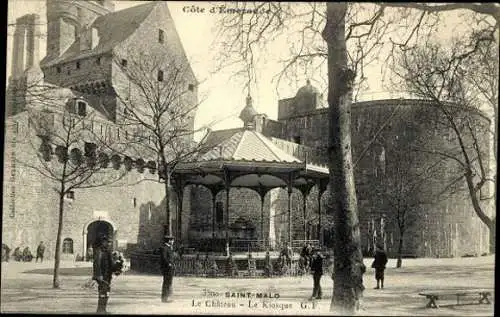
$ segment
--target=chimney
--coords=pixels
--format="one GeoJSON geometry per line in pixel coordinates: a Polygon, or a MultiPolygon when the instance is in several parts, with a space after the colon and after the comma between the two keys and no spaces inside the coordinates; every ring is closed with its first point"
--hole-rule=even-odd
{"type": "Polygon", "coordinates": [[[37,14],[27,15],[26,19],[27,23],[26,28],[26,37],[27,41],[26,46],[26,52],[27,56],[25,70],[39,65],[39,40],[38,36],[40,35],[40,18],[37,14]]]}
{"type": "Polygon", "coordinates": [[[79,36],[80,51],[91,50],[95,48],[98,45],[99,41],[98,31],[97,28],[93,27],[86,26],[81,28],[79,36]]]}
{"type": "Polygon", "coordinates": [[[13,61],[11,74],[13,79],[17,79],[23,75],[24,67],[24,55],[25,37],[26,29],[25,20],[25,16],[16,19],[16,28],[14,33],[13,46],[13,61]]]}
{"type": "Polygon", "coordinates": [[[97,28],[92,27],[90,32],[91,40],[90,46],[92,50],[93,49],[99,44],[99,37],[97,28]]]}

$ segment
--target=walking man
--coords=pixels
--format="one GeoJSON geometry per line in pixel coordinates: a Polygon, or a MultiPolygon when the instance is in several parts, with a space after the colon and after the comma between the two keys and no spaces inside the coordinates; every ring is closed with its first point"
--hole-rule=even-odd
{"type": "Polygon", "coordinates": [[[95,248],[93,267],[93,280],[96,280],[98,284],[98,300],[97,313],[106,313],[106,307],[109,297],[113,268],[112,253],[108,238],[105,234],[99,236],[95,248]]]}
{"type": "Polygon", "coordinates": [[[174,273],[174,250],[173,246],[174,238],[173,236],[165,236],[163,240],[163,244],[160,248],[160,263],[163,276],[162,290],[161,297],[162,302],[168,302],[168,298],[172,293],[172,285],[174,273]]]}
{"type": "Polygon", "coordinates": [[[311,271],[313,275],[313,283],[314,281],[313,289],[313,293],[311,299],[321,299],[322,295],[322,292],[320,283],[321,277],[323,274],[323,257],[319,249],[315,249],[314,251],[314,255],[312,257],[310,267],[311,267],[311,271]]]}
{"type": "Polygon", "coordinates": [[[37,248],[36,253],[36,263],[40,257],[40,261],[43,262],[43,259],[45,250],[45,246],[43,241],[41,241],[37,248]]]}
{"type": "Polygon", "coordinates": [[[384,272],[388,261],[387,256],[383,248],[383,246],[379,245],[377,245],[373,263],[372,264],[372,268],[376,269],[375,270],[375,276],[377,283],[377,287],[376,285],[375,289],[384,288],[384,272]]]}

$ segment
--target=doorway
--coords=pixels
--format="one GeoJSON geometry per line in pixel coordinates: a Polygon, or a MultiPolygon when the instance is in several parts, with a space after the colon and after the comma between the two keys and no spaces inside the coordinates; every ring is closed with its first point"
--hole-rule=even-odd
{"type": "Polygon", "coordinates": [[[99,220],[93,222],[88,225],[87,230],[87,249],[90,247],[95,248],[96,241],[100,234],[106,234],[108,237],[109,241],[114,241],[114,229],[113,227],[110,223],[106,221],[99,220]]]}

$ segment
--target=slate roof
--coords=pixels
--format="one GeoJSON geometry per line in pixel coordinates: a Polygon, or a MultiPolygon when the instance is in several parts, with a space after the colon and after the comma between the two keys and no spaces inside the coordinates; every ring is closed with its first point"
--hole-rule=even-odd
{"type": "MultiPolygon", "coordinates": [[[[246,161],[271,162],[296,163],[302,163],[299,159],[287,153],[279,148],[270,140],[262,134],[252,130],[247,130],[233,131],[237,129],[223,130],[216,135],[211,141],[223,139],[222,141],[214,146],[207,152],[200,157],[197,161],[223,160],[246,161]]],[[[210,137],[206,140],[209,141],[210,137]]]]}
{"type": "Polygon", "coordinates": [[[235,128],[231,129],[219,130],[211,131],[208,135],[203,147],[207,151],[203,151],[206,153],[214,147],[226,140],[232,137],[235,133],[240,132],[244,130],[243,128],[235,128]]]}
{"type": "Polygon", "coordinates": [[[109,51],[125,40],[135,32],[140,25],[150,14],[159,3],[155,1],[107,14],[96,19],[91,26],[98,29],[99,43],[94,49],[83,51],[80,50],[79,41],[75,41],[62,55],[48,61],[46,56],[40,64],[56,64],[82,58],[101,54],[109,51]]]}

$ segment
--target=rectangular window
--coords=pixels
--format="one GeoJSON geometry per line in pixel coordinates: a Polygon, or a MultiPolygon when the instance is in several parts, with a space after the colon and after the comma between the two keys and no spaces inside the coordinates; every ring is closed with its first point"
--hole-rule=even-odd
{"type": "Polygon", "coordinates": [[[77,104],[77,114],[80,116],[86,116],[86,103],[82,101],[78,101],[77,104]]]}
{"type": "Polygon", "coordinates": [[[80,69],[80,63],[78,60],[76,63],[76,69],[80,69]]]}
{"type": "Polygon", "coordinates": [[[66,238],[63,240],[63,244],[62,253],[67,254],[73,254],[73,240],[70,238],[66,238]]]}
{"type": "Polygon", "coordinates": [[[96,64],[99,65],[101,64],[101,57],[98,57],[96,60],[96,64]]]}
{"type": "Polygon", "coordinates": [[[194,92],[194,85],[193,84],[189,84],[188,86],[188,90],[192,92],[193,90],[194,92]]]}
{"type": "Polygon", "coordinates": [[[157,77],[158,81],[162,82],[164,79],[164,74],[162,70],[158,70],[158,75],[157,77]]]}
{"type": "Polygon", "coordinates": [[[121,65],[124,67],[128,66],[127,65],[127,60],[126,59],[122,59],[121,61],[121,65]]]}
{"type": "Polygon", "coordinates": [[[164,31],[160,29],[159,28],[158,39],[159,43],[164,43],[164,31]]]}
{"type": "Polygon", "coordinates": [[[56,67],[57,73],[61,73],[61,67],[59,66],[56,67]]]}
{"type": "Polygon", "coordinates": [[[66,199],[73,200],[75,199],[74,191],[68,191],[65,196],[66,199]]]}

